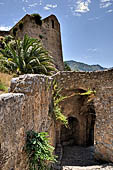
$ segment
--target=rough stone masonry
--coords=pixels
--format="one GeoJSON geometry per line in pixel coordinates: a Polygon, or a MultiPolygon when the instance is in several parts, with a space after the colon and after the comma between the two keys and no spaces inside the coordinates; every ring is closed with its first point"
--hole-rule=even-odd
{"type": "Polygon", "coordinates": [[[23,39],[24,35],[26,34],[31,37],[34,38],[39,39],[42,43],[45,49],[49,51],[50,55],[53,57],[55,65],[58,70],[63,71],[64,69],[63,59],[62,48],[61,36],[60,29],[60,24],[58,20],[55,15],[51,15],[47,17],[42,20],[42,25],[40,25],[36,24],[35,19],[30,15],[26,14],[15,26],[8,31],[0,31],[0,36],[4,37],[5,36],[10,35],[14,36],[13,33],[14,29],[18,30],[16,32],[15,38],[18,38],[23,39]],[[19,26],[20,24],[23,24],[23,26],[21,30],[19,26]]]}
{"type": "MultiPolygon", "coordinates": [[[[113,162],[113,70],[107,70],[109,71],[87,72],[59,72],[55,75],[51,77],[40,75],[24,75],[17,78],[13,78],[11,84],[10,93],[0,95],[0,170],[28,170],[27,158],[23,148],[25,144],[26,134],[27,131],[32,129],[38,132],[44,131],[48,131],[50,136],[52,145],[57,146],[55,145],[65,143],[66,136],[65,136],[62,125],[57,122],[55,122],[48,115],[49,111],[49,107],[52,99],[52,85],[54,78],[58,83],[59,87],[62,87],[62,94],[68,95],[72,93],[76,89],[82,90],[95,89],[96,93],[93,103],[96,116],[94,128],[94,136],[95,158],[98,159],[104,160],[109,162],[113,162]]],[[[62,110],[65,115],[69,118],[75,118],[72,120],[76,120],[78,128],[80,129],[76,129],[75,133],[77,133],[78,137],[78,145],[87,145],[87,138],[86,134],[90,135],[84,131],[84,127],[86,129],[88,114],[78,115],[82,113],[79,106],[78,108],[78,103],[82,107],[84,99],[78,97],[73,95],[71,99],[65,99],[61,104],[62,110]],[[81,135],[78,135],[78,130],[81,135]],[[71,101],[77,102],[77,104],[71,101]]],[[[75,134],[74,139],[77,139],[75,134]]],[[[85,112],[88,110],[86,108],[85,112]]]]}

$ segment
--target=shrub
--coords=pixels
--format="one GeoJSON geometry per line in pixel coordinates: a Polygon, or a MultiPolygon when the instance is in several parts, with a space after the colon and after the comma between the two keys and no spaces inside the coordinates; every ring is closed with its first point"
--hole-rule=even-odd
{"type": "Polygon", "coordinates": [[[64,71],[71,71],[71,69],[69,65],[65,62],[64,63],[64,71]]]}
{"type": "Polygon", "coordinates": [[[23,40],[16,40],[9,42],[11,43],[5,44],[5,49],[0,49],[0,65],[4,71],[5,72],[17,74],[17,75],[30,73],[39,74],[51,75],[56,71],[53,59],[49,54],[43,47],[39,40],[31,38],[26,35],[25,35],[23,40]]]}
{"type": "Polygon", "coordinates": [[[38,14],[31,14],[31,17],[35,20],[36,24],[41,26],[42,24],[42,20],[41,19],[42,17],[38,14]]]}
{"type": "Polygon", "coordinates": [[[47,170],[48,168],[48,163],[52,162],[52,163],[56,162],[56,156],[54,155],[53,154],[54,147],[50,145],[49,139],[48,138],[48,134],[47,132],[43,132],[37,133],[31,130],[27,132],[27,136],[25,150],[28,155],[29,160],[29,164],[30,170],[37,170],[35,169],[42,170],[47,170]]]}

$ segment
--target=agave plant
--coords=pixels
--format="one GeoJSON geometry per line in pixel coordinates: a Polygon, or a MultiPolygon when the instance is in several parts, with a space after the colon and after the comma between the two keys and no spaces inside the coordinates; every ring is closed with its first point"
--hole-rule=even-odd
{"type": "Polygon", "coordinates": [[[54,64],[53,59],[49,54],[43,47],[39,40],[32,38],[31,38],[26,35],[25,35],[22,41],[20,40],[13,40],[12,42],[6,43],[5,42],[5,47],[4,49],[0,49],[0,55],[1,53],[0,59],[0,63],[2,67],[3,70],[10,73],[15,73],[19,75],[22,74],[30,73],[41,74],[50,75],[54,72],[57,71],[54,64]]]}

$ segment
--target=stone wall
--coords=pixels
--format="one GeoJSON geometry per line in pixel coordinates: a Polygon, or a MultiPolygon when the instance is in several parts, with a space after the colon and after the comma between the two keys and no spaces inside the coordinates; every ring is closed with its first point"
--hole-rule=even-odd
{"type": "MultiPolygon", "coordinates": [[[[38,132],[44,131],[48,131],[51,139],[51,143],[55,146],[57,144],[61,144],[61,135],[62,125],[57,122],[54,125],[54,121],[48,116],[49,106],[51,102],[52,83],[55,78],[58,83],[58,87],[62,88],[62,95],[70,95],[77,89],[85,91],[89,88],[96,91],[96,95],[93,100],[93,104],[96,115],[95,125],[94,130],[94,136],[95,156],[97,159],[101,159],[109,162],[113,162],[113,78],[113,69],[108,71],[96,72],[60,72],[53,76],[54,77],[49,77],[41,75],[24,75],[17,78],[12,79],[10,91],[12,93],[4,94],[0,95],[0,169],[5,170],[22,170],[20,169],[28,170],[27,158],[23,148],[25,144],[26,132],[32,129],[38,132]]],[[[83,99],[78,100],[77,95],[74,99],[72,96],[71,100],[65,99],[61,104],[62,110],[64,114],[68,117],[73,117],[77,119],[80,125],[76,129],[81,134],[82,138],[78,140],[78,144],[83,144],[80,142],[87,142],[87,137],[84,131],[84,126],[86,129],[86,121],[85,117],[90,112],[85,111],[86,115],[82,117],[81,113],[81,109],[83,104],[83,99]]],[[[90,120],[88,124],[90,126],[90,120]]]]}
{"type": "Polygon", "coordinates": [[[0,36],[4,36],[2,37],[9,35],[9,31],[0,31],[0,36]]]}
{"type": "MultiPolygon", "coordinates": [[[[96,91],[95,97],[93,100],[94,110],[96,114],[96,117],[94,129],[94,138],[95,154],[95,158],[98,159],[105,160],[109,162],[113,162],[113,70],[108,70],[110,71],[87,72],[62,72],[58,73],[55,77],[58,82],[60,88],[62,88],[62,93],[65,97],[74,93],[72,92],[78,90],[76,89],[86,90],[87,92],[88,88],[89,88],[96,91]]],[[[86,132],[83,132],[85,125],[84,126],[85,121],[85,117],[81,115],[81,112],[83,104],[81,102],[82,99],[79,100],[79,104],[78,102],[76,103],[77,99],[77,95],[74,99],[74,95],[70,100],[68,98],[64,100],[61,104],[63,111],[64,114],[68,117],[74,117],[78,119],[79,121],[80,128],[78,128],[81,137],[79,141],[79,144],[84,144],[85,141],[86,143],[87,137],[85,133],[86,132]],[[81,104],[81,111],[79,108],[80,102],[81,104]]],[[[61,134],[62,126],[58,124],[56,130],[56,140],[58,144],[61,143],[61,134]]],[[[86,111],[86,117],[87,115],[87,109],[86,111]]]]}
{"type": "Polygon", "coordinates": [[[3,170],[28,170],[28,166],[27,159],[25,152],[24,153],[23,148],[25,144],[26,132],[33,129],[33,130],[37,132],[48,131],[49,133],[52,145],[55,145],[55,132],[54,123],[52,119],[48,116],[49,106],[49,105],[51,98],[51,88],[48,89],[48,85],[50,86],[52,79],[47,77],[35,75],[27,75],[17,78],[13,79],[12,82],[11,87],[11,91],[16,93],[12,93],[4,94],[0,95],[0,169],[3,170]]]}
{"type": "Polygon", "coordinates": [[[53,58],[55,62],[56,68],[61,71],[64,70],[63,57],[62,50],[61,37],[60,28],[60,24],[57,19],[56,16],[52,15],[42,20],[42,24],[41,26],[37,24],[36,23],[34,19],[30,15],[26,15],[23,19],[18,22],[10,31],[10,34],[14,35],[13,34],[13,29],[16,28],[17,28],[16,37],[22,39],[23,39],[24,35],[26,34],[31,37],[38,39],[40,39],[45,49],[47,49],[53,58]],[[23,23],[23,27],[20,31],[19,27],[19,24],[22,23],[23,23]]]}

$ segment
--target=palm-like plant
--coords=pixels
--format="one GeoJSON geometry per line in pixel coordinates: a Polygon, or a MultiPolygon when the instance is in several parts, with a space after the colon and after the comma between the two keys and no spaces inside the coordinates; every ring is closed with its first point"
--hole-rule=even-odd
{"type": "Polygon", "coordinates": [[[9,43],[5,43],[5,48],[0,50],[1,55],[0,60],[2,66],[5,71],[18,74],[24,74],[29,73],[42,74],[51,75],[53,72],[58,71],[55,68],[52,57],[49,54],[42,46],[42,45],[39,40],[32,38],[31,38],[26,35],[25,35],[23,40],[13,40],[12,42],[10,41],[9,43]]]}

